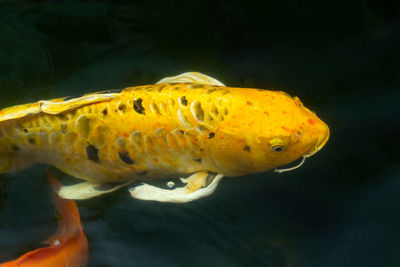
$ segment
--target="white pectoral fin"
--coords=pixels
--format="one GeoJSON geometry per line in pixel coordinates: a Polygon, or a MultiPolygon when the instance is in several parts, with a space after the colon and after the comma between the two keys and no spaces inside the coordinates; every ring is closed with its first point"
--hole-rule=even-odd
{"type": "Polygon", "coordinates": [[[186,186],[173,189],[164,189],[153,186],[147,184],[143,184],[130,189],[129,190],[132,197],[137,199],[146,200],[150,200],[162,202],[166,202],[183,203],[188,202],[202,198],[208,196],[213,193],[216,189],[218,184],[223,177],[223,174],[217,174],[209,184],[204,187],[211,174],[204,172],[198,172],[185,179],[181,179],[186,185],[186,186]]]}
{"type": "Polygon", "coordinates": [[[157,84],[166,83],[184,83],[203,84],[217,86],[225,86],[224,84],[216,79],[201,73],[197,72],[186,72],[179,75],[170,77],[163,78],[163,79],[157,82],[157,84]]]}
{"type": "Polygon", "coordinates": [[[65,186],[61,186],[57,193],[61,197],[65,199],[71,199],[78,200],[87,199],[101,195],[107,193],[115,191],[121,187],[131,183],[132,182],[122,182],[114,183],[116,182],[104,183],[99,183],[84,182],[73,185],[65,186]]]}

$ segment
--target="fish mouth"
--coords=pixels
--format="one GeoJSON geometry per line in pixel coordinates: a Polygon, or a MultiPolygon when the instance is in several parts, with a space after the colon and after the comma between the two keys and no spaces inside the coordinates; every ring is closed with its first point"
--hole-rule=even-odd
{"type": "Polygon", "coordinates": [[[317,140],[316,144],[314,148],[311,152],[308,153],[303,155],[305,157],[311,157],[323,148],[329,139],[330,135],[330,134],[328,126],[324,124],[322,133],[317,140]]]}
{"type": "Polygon", "coordinates": [[[322,123],[321,131],[319,132],[319,136],[317,140],[313,149],[309,153],[303,154],[302,159],[300,163],[293,167],[282,169],[275,169],[274,172],[282,173],[283,172],[291,171],[298,168],[303,165],[306,159],[307,158],[312,156],[324,147],[328,140],[330,135],[328,126],[326,124],[322,123]]]}
{"type": "Polygon", "coordinates": [[[326,124],[322,122],[322,127],[321,127],[319,132],[318,133],[318,138],[313,149],[309,152],[303,155],[300,163],[293,167],[284,169],[275,169],[274,172],[280,173],[294,170],[300,167],[306,160],[306,158],[310,157],[322,149],[328,141],[329,137],[329,128],[326,124]]]}

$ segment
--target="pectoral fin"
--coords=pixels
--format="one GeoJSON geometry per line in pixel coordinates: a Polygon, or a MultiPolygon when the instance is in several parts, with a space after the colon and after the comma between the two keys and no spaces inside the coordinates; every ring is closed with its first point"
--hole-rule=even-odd
{"type": "Polygon", "coordinates": [[[207,172],[198,172],[185,179],[181,179],[186,185],[186,186],[173,189],[172,190],[160,188],[146,184],[143,184],[130,189],[129,190],[132,197],[135,198],[145,200],[150,200],[162,202],[168,202],[183,203],[188,202],[202,198],[207,196],[213,193],[217,187],[218,184],[223,177],[223,174],[211,174],[207,172]],[[208,182],[211,180],[210,184],[208,182]]]}
{"type": "Polygon", "coordinates": [[[119,182],[99,183],[83,182],[78,184],[66,186],[62,186],[57,192],[59,196],[65,199],[75,199],[75,200],[92,198],[103,194],[115,191],[120,188],[131,183],[131,182],[119,182]]]}

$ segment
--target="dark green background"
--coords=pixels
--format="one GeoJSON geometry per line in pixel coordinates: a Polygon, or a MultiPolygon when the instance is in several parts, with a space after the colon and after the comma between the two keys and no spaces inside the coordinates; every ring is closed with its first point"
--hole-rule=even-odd
{"type": "MultiPolygon", "coordinates": [[[[177,205],[131,200],[126,188],[114,193],[78,203],[90,247],[90,266],[396,266],[400,266],[400,155],[400,68],[400,2],[360,0],[348,1],[304,1],[294,0],[272,1],[112,1],[0,1],[0,106],[4,107],[27,102],[100,90],[153,83],[164,77],[188,71],[199,71],[212,76],[230,86],[278,89],[297,96],[331,127],[331,138],[325,148],[295,171],[281,174],[271,172],[232,179],[224,179],[213,196],[191,203],[177,205]]],[[[50,190],[44,175],[48,166],[41,165],[19,172],[0,176],[0,261],[10,260],[34,248],[55,231],[57,226],[54,208],[49,197],[50,190]]],[[[61,178],[69,178],[53,170],[61,178]]]]}

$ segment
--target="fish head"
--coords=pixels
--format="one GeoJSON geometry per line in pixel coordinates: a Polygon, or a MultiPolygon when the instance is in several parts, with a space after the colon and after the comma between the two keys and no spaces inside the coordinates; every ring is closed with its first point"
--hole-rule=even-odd
{"type": "Polygon", "coordinates": [[[266,171],[292,162],[298,159],[312,156],[325,145],[329,138],[329,128],[315,113],[306,108],[298,98],[279,91],[255,90],[250,90],[250,92],[246,91],[238,96],[233,96],[230,105],[231,112],[223,122],[215,136],[212,152],[214,161],[224,174],[228,176],[234,176],[266,171]]]}

